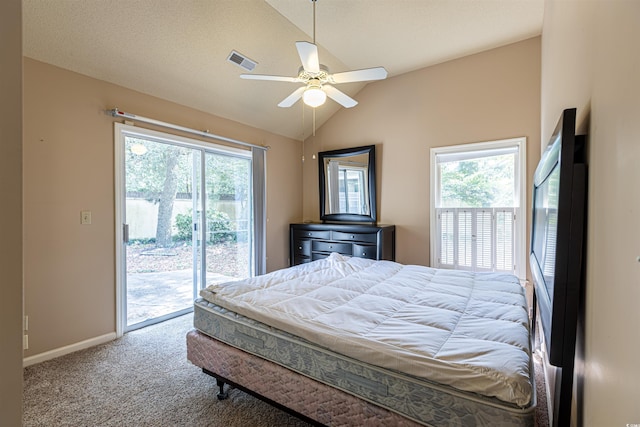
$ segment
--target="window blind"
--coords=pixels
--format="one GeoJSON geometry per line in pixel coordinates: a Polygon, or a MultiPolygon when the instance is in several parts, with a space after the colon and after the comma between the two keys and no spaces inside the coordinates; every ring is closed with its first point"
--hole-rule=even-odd
{"type": "Polygon", "coordinates": [[[516,222],[516,214],[517,208],[436,208],[438,234],[436,247],[438,268],[452,268],[476,271],[515,271],[515,252],[514,237],[516,222]]]}

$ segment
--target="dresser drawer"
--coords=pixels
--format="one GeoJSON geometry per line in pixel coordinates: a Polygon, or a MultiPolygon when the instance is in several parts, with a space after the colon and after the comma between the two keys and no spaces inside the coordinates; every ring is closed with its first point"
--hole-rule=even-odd
{"type": "Polygon", "coordinates": [[[289,244],[289,256],[290,264],[294,265],[326,258],[332,253],[338,253],[344,255],[377,260],[395,260],[395,226],[391,225],[348,224],[342,223],[334,224],[314,223],[299,223],[290,225],[289,244]]]}
{"type": "Polygon", "coordinates": [[[353,249],[352,247],[354,257],[358,257],[372,259],[377,259],[377,246],[373,245],[367,245],[353,244],[353,249]]]}
{"type": "Polygon", "coordinates": [[[331,231],[317,230],[296,230],[294,233],[294,239],[308,238],[311,239],[326,239],[326,240],[330,239],[330,235],[331,231]]]}
{"type": "Polygon", "coordinates": [[[327,253],[322,253],[314,252],[312,256],[312,261],[316,261],[317,260],[326,258],[330,255],[327,253]]]}
{"type": "Polygon", "coordinates": [[[329,242],[321,241],[312,241],[312,251],[327,252],[337,252],[341,254],[350,255],[352,254],[352,244],[350,243],[329,242]]]}
{"type": "Polygon", "coordinates": [[[332,239],[334,240],[355,241],[359,242],[376,243],[377,241],[377,233],[349,233],[337,231],[332,231],[332,239]]]}
{"type": "Polygon", "coordinates": [[[302,239],[294,241],[294,254],[297,255],[306,256],[310,256],[311,254],[311,240],[307,240],[302,239]]]}

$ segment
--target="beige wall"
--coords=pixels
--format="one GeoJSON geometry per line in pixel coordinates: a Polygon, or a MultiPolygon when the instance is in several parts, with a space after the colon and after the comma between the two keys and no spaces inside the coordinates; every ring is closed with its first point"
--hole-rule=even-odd
{"type": "Polygon", "coordinates": [[[542,53],[542,138],[547,139],[561,110],[567,107],[578,107],[578,129],[588,132],[589,172],[585,349],[584,359],[577,360],[579,379],[584,379],[584,402],[573,424],[579,425],[579,417],[585,426],[622,426],[632,423],[640,423],[640,322],[638,318],[638,303],[640,299],[640,265],[636,260],[640,252],[640,228],[637,223],[640,211],[640,195],[636,187],[640,180],[640,53],[637,46],[640,39],[640,1],[550,1],[545,2],[542,53]]]}
{"type": "Polygon", "coordinates": [[[305,143],[304,184],[304,219],[318,221],[319,217],[317,160],[311,160],[314,153],[331,149],[376,144],[378,199],[378,219],[380,223],[396,224],[397,261],[404,263],[430,265],[429,204],[430,149],[436,147],[509,138],[523,136],[527,137],[527,177],[531,178],[540,156],[540,38],[536,37],[514,44],[416,71],[367,85],[357,96],[359,105],[351,109],[342,109],[305,143]]]}
{"type": "Polygon", "coordinates": [[[113,118],[105,113],[106,109],[117,107],[124,111],[197,129],[206,129],[221,136],[272,147],[267,153],[267,267],[268,271],[286,266],[288,253],[288,223],[302,217],[300,142],[292,140],[152,97],[121,87],[25,58],[24,66],[24,225],[25,314],[29,316],[29,349],[24,355],[34,355],[104,335],[115,331],[114,150],[113,118]],[[92,225],[80,225],[81,210],[92,210],[92,225]]]}
{"type": "Polygon", "coordinates": [[[18,426],[22,424],[22,235],[22,60],[21,0],[10,0],[0,2],[0,79],[0,92],[2,96],[0,107],[0,192],[2,196],[3,206],[0,212],[1,229],[0,252],[0,293],[0,426],[18,426]]]}

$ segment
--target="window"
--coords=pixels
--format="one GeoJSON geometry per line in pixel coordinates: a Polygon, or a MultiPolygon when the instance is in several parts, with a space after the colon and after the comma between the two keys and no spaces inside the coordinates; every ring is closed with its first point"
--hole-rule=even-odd
{"type": "Polygon", "coordinates": [[[437,148],[431,149],[431,241],[431,265],[438,268],[464,269],[474,271],[502,271],[511,272],[524,279],[526,270],[524,266],[526,217],[525,213],[526,181],[525,137],[507,140],[437,148]]]}

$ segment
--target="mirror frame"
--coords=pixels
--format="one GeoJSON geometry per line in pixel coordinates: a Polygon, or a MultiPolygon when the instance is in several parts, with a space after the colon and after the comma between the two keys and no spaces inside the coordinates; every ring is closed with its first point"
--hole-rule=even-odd
{"type": "Polygon", "coordinates": [[[318,153],[319,185],[320,219],[324,222],[359,222],[376,223],[376,213],[377,209],[376,200],[376,178],[375,145],[366,146],[327,151],[318,153]],[[326,203],[326,181],[325,158],[342,158],[364,154],[368,154],[368,172],[369,210],[370,214],[366,215],[345,213],[329,214],[325,213],[326,203]]]}

